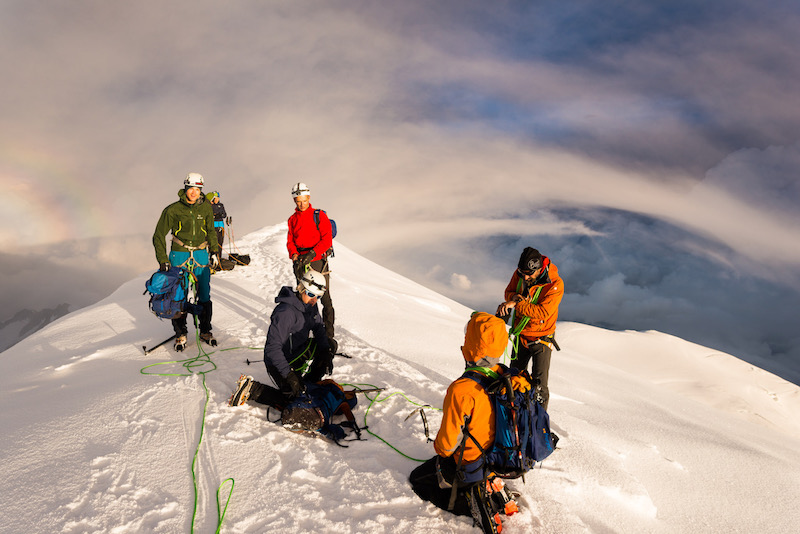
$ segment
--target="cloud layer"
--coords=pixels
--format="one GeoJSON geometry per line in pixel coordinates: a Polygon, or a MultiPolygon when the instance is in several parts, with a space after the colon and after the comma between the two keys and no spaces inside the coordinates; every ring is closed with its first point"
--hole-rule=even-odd
{"type": "MultiPolygon", "coordinates": [[[[338,220],[342,240],[353,249],[465,302],[488,303],[503,287],[520,245],[540,245],[562,269],[569,293],[564,310],[572,318],[623,328],[652,328],[681,334],[700,321],[717,324],[721,338],[742,330],[730,276],[747,286],[763,281],[770,290],[748,294],[757,316],[770,316],[773,291],[787,307],[800,287],[800,224],[797,170],[800,159],[800,111],[793,99],[799,80],[800,10],[791,2],[654,2],[633,7],[627,2],[487,2],[453,0],[438,2],[133,2],[35,3],[9,0],[0,7],[0,61],[4,74],[0,104],[0,184],[4,193],[0,241],[6,251],[25,252],[28,246],[105,236],[140,234],[146,247],[160,210],[173,199],[187,171],[203,172],[210,187],[219,190],[240,234],[285,220],[291,212],[290,184],[304,180],[313,188],[312,202],[338,220]],[[696,263],[695,276],[707,291],[685,292],[662,271],[677,255],[696,263]],[[726,296],[708,300],[712,286],[726,296]],[[706,313],[712,300],[719,314],[706,313]]],[[[769,338],[776,348],[791,336],[763,322],[752,340],[769,338]]],[[[136,265],[155,260],[137,252],[136,265]]]]}

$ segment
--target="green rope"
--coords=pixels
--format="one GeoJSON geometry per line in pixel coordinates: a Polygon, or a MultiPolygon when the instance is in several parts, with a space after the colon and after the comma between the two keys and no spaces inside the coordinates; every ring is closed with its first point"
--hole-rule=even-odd
{"type": "Polygon", "coordinates": [[[464,370],[469,371],[475,371],[485,375],[486,376],[493,379],[498,379],[501,375],[490,368],[479,366],[474,367],[468,367],[464,370]]]}
{"type": "MultiPolygon", "coordinates": [[[[377,391],[374,397],[370,398],[368,394],[364,393],[365,397],[371,401],[364,415],[364,429],[371,435],[378,439],[405,458],[421,463],[427,461],[427,459],[420,459],[414,458],[406,454],[390,443],[385,439],[371,431],[367,422],[367,418],[372,406],[376,403],[380,403],[388,400],[396,395],[400,395],[410,403],[421,408],[430,408],[434,410],[441,410],[426,404],[421,404],[413,401],[401,392],[392,393],[381,399],[378,398],[380,394],[377,391]]],[[[357,388],[360,386],[367,386],[371,388],[378,388],[374,385],[365,383],[356,383],[354,384],[341,384],[344,386],[352,386],[357,388]]]]}
{"type": "MultiPolygon", "coordinates": [[[[211,356],[215,351],[208,353],[202,348],[197,325],[197,318],[194,316],[196,339],[198,353],[196,357],[152,364],[139,369],[141,374],[153,376],[190,376],[194,374],[200,375],[205,395],[199,438],[194,454],[191,468],[194,493],[194,502],[190,533],[194,532],[198,503],[198,492],[196,467],[200,449],[204,435],[207,410],[210,399],[210,392],[206,384],[205,375],[217,369],[216,364],[211,360],[211,356]],[[161,373],[147,372],[148,369],[163,365],[172,365],[181,364],[188,372],[178,373],[161,373]],[[198,368],[202,368],[210,363],[209,369],[194,371],[198,368]]],[[[223,520],[232,496],[234,484],[233,478],[228,478],[221,483],[217,489],[217,501],[218,521],[216,533],[220,532],[223,520]],[[228,481],[232,482],[224,509],[220,510],[219,493],[223,485],[228,481]]],[[[190,280],[191,289],[196,292],[194,276],[190,280]]]]}
{"type": "MultiPolygon", "coordinates": [[[[513,309],[511,315],[510,322],[512,326],[509,336],[512,340],[513,349],[510,357],[510,361],[515,360],[518,353],[519,335],[529,322],[531,318],[523,315],[519,322],[515,326],[516,309],[513,309]]],[[[536,304],[540,295],[542,286],[538,286],[533,294],[528,301],[532,304],[536,304]]],[[[519,294],[522,290],[522,280],[520,279],[517,286],[517,291],[519,294]]],[[[508,351],[504,351],[504,355],[508,351]]]]}
{"type": "Polygon", "coordinates": [[[232,496],[234,485],[234,478],[228,478],[223,481],[220,485],[217,490],[217,499],[218,524],[216,534],[220,532],[224,518],[226,512],[232,496]],[[219,497],[222,486],[230,480],[231,486],[230,490],[224,509],[220,510],[220,501],[219,497]]]}
{"type": "MultiPolygon", "coordinates": [[[[303,374],[309,366],[314,357],[317,346],[316,343],[313,343],[313,348],[310,353],[305,359],[304,363],[300,368],[295,371],[298,373],[303,374]]],[[[312,345],[312,340],[310,338],[302,352],[289,362],[290,367],[299,359],[304,356],[308,352],[312,345]]]]}

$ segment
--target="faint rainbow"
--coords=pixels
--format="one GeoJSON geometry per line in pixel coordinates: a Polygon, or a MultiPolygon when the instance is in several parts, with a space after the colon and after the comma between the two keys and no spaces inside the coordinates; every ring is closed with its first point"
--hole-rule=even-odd
{"type": "Polygon", "coordinates": [[[3,194],[5,207],[1,216],[3,221],[0,240],[4,245],[19,246],[33,245],[105,235],[109,232],[109,215],[103,204],[103,190],[83,177],[79,177],[69,158],[63,158],[36,148],[18,146],[0,146],[0,190],[3,194]]]}

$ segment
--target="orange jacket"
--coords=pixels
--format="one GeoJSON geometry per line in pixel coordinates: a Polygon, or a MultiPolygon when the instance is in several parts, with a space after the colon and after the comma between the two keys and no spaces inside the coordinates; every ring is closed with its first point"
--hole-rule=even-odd
{"type": "MultiPolygon", "coordinates": [[[[449,386],[444,401],[442,422],[434,443],[434,448],[437,454],[444,457],[451,456],[459,450],[464,437],[464,427],[475,438],[484,450],[493,443],[495,435],[495,416],[491,402],[485,390],[475,381],[469,378],[461,377],[449,386]]],[[[475,312],[466,327],[464,346],[462,352],[468,367],[479,366],[488,366],[486,362],[496,362],[505,350],[508,340],[505,322],[492,315],[481,312],[475,312]]],[[[463,454],[463,463],[471,463],[481,457],[481,451],[471,439],[467,438],[463,454]]],[[[523,391],[530,389],[530,384],[524,377],[512,377],[513,388],[523,391]]],[[[500,366],[495,363],[489,368],[498,373],[502,372],[500,366]]]]}
{"type": "MultiPolygon", "coordinates": [[[[486,392],[476,381],[462,376],[449,386],[444,402],[442,423],[434,443],[434,449],[438,455],[445,457],[455,454],[456,461],[459,456],[459,451],[464,435],[464,426],[485,451],[493,443],[495,436],[495,416],[493,407],[486,392]]],[[[472,439],[467,438],[464,449],[463,461],[466,465],[476,460],[481,456],[481,452],[472,439]]],[[[526,392],[531,386],[527,379],[522,376],[515,376],[511,378],[513,389],[526,392]]],[[[500,365],[491,368],[496,372],[501,373],[500,365]]]]}
{"type": "MultiPolygon", "coordinates": [[[[442,423],[434,443],[434,448],[437,454],[444,457],[452,456],[461,445],[464,435],[463,430],[465,426],[484,449],[493,442],[495,434],[495,422],[493,410],[488,396],[480,385],[472,379],[462,377],[453,382],[448,389],[444,402],[442,423]]],[[[469,437],[466,441],[463,457],[463,463],[469,463],[475,461],[481,456],[481,452],[469,437]]]]}
{"type": "Polygon", "coordinates": [[[564,284],[558,273],[556,265],[550,262],[549,258],[545,257],[543,263],[547,270],[548,277],[537,279],[538,284],[532,286],[526,291],[522,290],[524,283],[516,269],[505,291],[505,300],[510,301],[516,294],[521,294],[523,299],[515,305],[515,319],[512,329],[518,325],[525,317],[529,318],[527,324],[519,334],[525,344],[529,341],[533,341],[541,337],[550,335],[555,332],[559,305],[562,299],[564,291],[564,284]]]}

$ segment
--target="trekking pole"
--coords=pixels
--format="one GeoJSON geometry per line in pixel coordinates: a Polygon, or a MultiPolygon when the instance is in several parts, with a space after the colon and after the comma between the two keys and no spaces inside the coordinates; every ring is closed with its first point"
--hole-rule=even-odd
{"type": "Polygon", "coordinates": [[[363,393],[374,392],[378,392],[386,390],[386,388],[376,387],[372,388],[362,389],[359,388],[347,391],[345,392],[363,393]]]}
{"type": "Polygon", "coordinates": [[[145,355],[148,354],[158,348],[167,343],[176,337],[176,334],[172,334],[171,336],[163,341],[152,347],[148,349],[144,344],[142,347],[145,355]]]}

